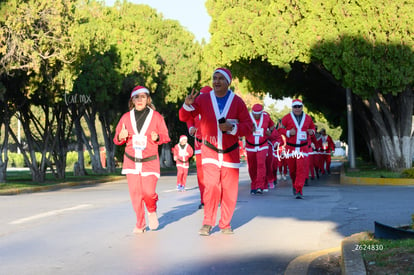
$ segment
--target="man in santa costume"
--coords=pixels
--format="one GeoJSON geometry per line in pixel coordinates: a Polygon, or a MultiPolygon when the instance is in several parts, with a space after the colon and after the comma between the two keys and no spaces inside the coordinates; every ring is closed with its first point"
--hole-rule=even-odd
{"type": "Polygon", "coordinates": [[[185,122],[192,119],[198,115],[201,115],[200,122],[200,127],[202,134],[202,142],[201,153],[204,179],[205,184],[204,201],[204,215],[203,224],[198,233],[203,236],[209,236],[212,228],[216,225],[217,211],[220,203],[221,213],[219,223],[219,227],[224,234],[234,234],[230,224],[236,205],[238,193],[240,159],[239,152],[239,137],[251,133],[253,126],[246,106],[243,100],[232,92],[229,88],[232,78],[231,72],[225,68],[218,68],[213,73],[213,90],[197,97],[198,93],[193,90],[186,98],[183,106],[179,112],[180,120],[185,122]]]}
{"type": "MultiPolygon", "coordinates": [[[[196,157],[197,180],[199,188],[200,194],[200,203],[198,207],[200,209],[204,209],[204,201],[203,197],[205,188],[202,165],[201,151],[202,139],[202,135],[200,127],[200,122],[201,114],[186,122],[188,129],[190,135],[194,137],[194,153],[196,157]]],[[[209,86],[204,86],[200,91],[200,95],[209,92],[213,89],[209,86]]]]}
{"type": "Polygon", "coordinates": [[[193,155],[193,151],[192,147],[188,144],[188,140],[187,136],[183,135],[181,135],[179,139],[179,143],[175,145],[172,151],[173,151],[173,158],[176,163],[177,173],[177,190],[180,191],[185,191],[185,189],[187,178],[189,166],[189,161],[190,159],[193,155]]]}
{"type": "Polygon", "coordinates": [[[149,229],[156,230],[159,225],[157,214],[156,212],[157,208],[158,195],[156,192],[156,186],[160,173],[160,165],[158,153],[158,146],[170,141],[168,131],[163,116],[154,109],[148,89],[142,86],[136,86],[131,93],[129,101],[129,111],[122,116],[116,127],[115,136],[113,140],[116,145],[122,145],[126,143],[123,165],[122,174],[126,174],[132,205],[135,212],[137,221],[133,232],[137,234],[142,233],[146,231],[145,206],[148,212],[149,229]]]}
{"type": "Polygon", "coordinates": [[[260,104],[254,104],[250,113],[250,117],[254,127],[253,131],[245,137],[246,141],[245,149],[247,154],[248,171],[251,179],[251,194],[263,194],[264,189],[268,190],[266,162],[268,155],[269,147],[268,140],[274,127],[274,123],[267,112],[263,112],[263,106],[260,104]]]}
{"type": "Polygon", "coordinates": [[[270,189],[273,189],[277,183],[277,172],[280,159],[281,159],[279,155],[279,148],[283,141],[281,135],[277,129],[279,128],[279,125],[275,125],[268,140],[269,145],[269,149],[268,156],[266,160],[267,170],[267,179],[268,185],[270,189]]]}
{"type": "Polygon", "coordinates": [[[292,102],[292,111],[281,119],[283,127],[282,132],[286,137],[286,152],[287,162],[292,183],[294,196],[298,199],[303,199],[303,188],[305,181],[309,174],[308,155],[309,150],[308,141],[308,135],[315,135],[315,127],[311,117],[303,112],[303,105],[302,101],[298,99],[294,99],[292,102]]]}
{"type": "Polygon", "coordinates": [[[326,130],[322,128],[320,132],[321,136],[321,170],[322,174],[325,174],[325,170],[329,175],[330,173],[331,157],[331,153],[335,151],[335,146],[331,136],[330,136],[326,134],[326,130]]]}

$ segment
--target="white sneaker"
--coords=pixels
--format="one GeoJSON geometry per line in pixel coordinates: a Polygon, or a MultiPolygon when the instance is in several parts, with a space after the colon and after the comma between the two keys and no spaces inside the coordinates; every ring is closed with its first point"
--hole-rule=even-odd
{"type": "Polygon", "coordinates": [[[134,234],[142,234],[146,232],[146,228],[145,227],[143,228],[139,228],[135,227],[133,231],[134,234]]]}
{"type": "Polygon", "coordinates": [[[277,176],[277,180],[280,180],[282,177],[279,173],[277,176]]]}
{"type": "Polygon", "coordinates": [[[283,180],[286,180],[286,176],[284,174],[282,177],[283,180]]]}
{"type": "Polygon", "coordinates": [[[263,189],[263,192],[269,192],[269,189],[263,189]]]}
{"type": "Polygon", "coordinates": [[[158,220],[157,213],[155,212],[151,212],[153,213],[148,213],[149,227],[151,230],[155,230],[157,229],[159,225],[159,221],[158,220]]]}

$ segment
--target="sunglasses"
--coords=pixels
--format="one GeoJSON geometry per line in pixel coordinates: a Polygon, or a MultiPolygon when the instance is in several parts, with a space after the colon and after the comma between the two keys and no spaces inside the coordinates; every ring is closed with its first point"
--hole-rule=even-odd
{"type": "Polygon", "coordinates": [[[296,106],[292,106],[292,108],[301,108],[303,106],[301,105],[294,105],[296,106]]]}

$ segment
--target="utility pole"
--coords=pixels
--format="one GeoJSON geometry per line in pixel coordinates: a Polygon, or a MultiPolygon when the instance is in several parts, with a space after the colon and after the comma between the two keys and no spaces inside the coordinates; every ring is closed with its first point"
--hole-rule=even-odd
{"type": "Polygon", "coordinates": [[[348,160],[350,164],[350,168],[352,169],[356,169],[355,162],[355,155],[354,134],[353,116],[352,105],[352,92],[350,88],[346,88],[346,92],[347,110],[348,133],[348,160]]]}

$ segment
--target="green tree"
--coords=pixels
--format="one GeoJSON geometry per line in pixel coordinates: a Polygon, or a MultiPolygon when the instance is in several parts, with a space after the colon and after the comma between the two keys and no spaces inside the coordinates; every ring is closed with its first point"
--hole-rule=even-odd
{"type": "MultiPolygon", "coordinates": [[[[76,1],[65,0],[55,1],[28,1],[10,0],[0,7],[3,15],[0,37],[0,73],[3,80],[22,81],[20,87],[5,85],[8,100],[14,99],[13,104],[8,103],[9,106],[15,106],[14,112],[19,112],[27,143],[27,150],[23,150],[23,144],[18,144],[24,154],[25,162],[31,170],[33,181],[44,181],[46,168],[50,167],[57,177],[64,177],[67,140],[70,127],[66,119],[66,110],[62,105],[65,81],[64,67],[71,63],[72,55],[70,39],[68,29],[73,19],[73,13],[76,1]],[[34,106],[39,106],[43,113],[41,117],[33,115],[34,106]],[[39,151],[43,154],[40,160],[36,159],[35,151],[39,151]],[[34,127],[37,131],[32,131],[30,127],[34,127]]],[[[13,130],[9,127],[10,133],[16,143],[19,143],[13,130]]]]}
{"type": "Polygon", "coordinates": [[[413,8],[413,1],[332,1],[297,0],[288,2],[275,0],[259,1],[216,1],[208,0],[206,5],[212,18],[210,29],[214,31],[206,54],[219,62],[233,67],[236,77],[250,82],[255,91],[271,93],[274,98],[289,95],[293,96],[302,95],[309,109],[323,113],[329,120],[330,124],[346,126],[345,88],[352,89],[356,125],[355,135],[361,144],[362,139],[378,166],[395,170],[411,167],[414,143],[411,127],[413,109],[414,51],[414,39],[412,33],[414,19],[413,8]]]}

